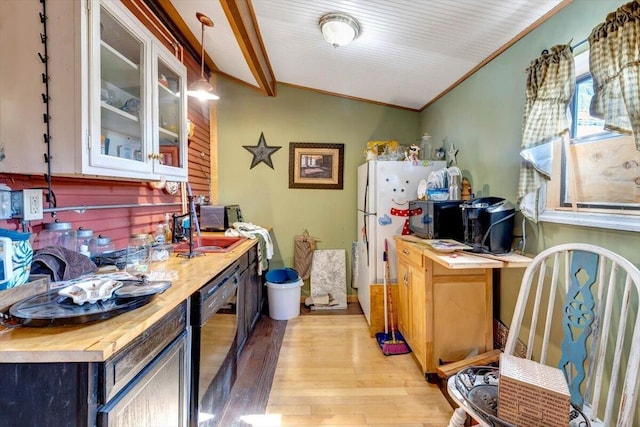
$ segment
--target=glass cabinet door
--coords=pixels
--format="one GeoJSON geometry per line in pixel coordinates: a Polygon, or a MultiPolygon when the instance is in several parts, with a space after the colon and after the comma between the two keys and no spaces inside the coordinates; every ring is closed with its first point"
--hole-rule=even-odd
{"type": "Polygon", "coordinates": [[[158,50],[155,56],[157,62],[153,65],[156,69],[156,76],[157,104],[154,112],[156,123],[154,139],[158,141],[158,165],[155,169],[166,169],[164,167],[181,168],[185,165],[184,145],[181,141],[184,141],[185,113],[184,71],[181,70],[182,65],[175,57],[158,50]]]}
{"type": "Polygon", "coordinates": [[[145,162],[147,157],[145,141],[145,100],[144,91],[145,45],[142,40],[112,15],[105,7],[100,6],[100,154],[134,162],[145,162]]]}

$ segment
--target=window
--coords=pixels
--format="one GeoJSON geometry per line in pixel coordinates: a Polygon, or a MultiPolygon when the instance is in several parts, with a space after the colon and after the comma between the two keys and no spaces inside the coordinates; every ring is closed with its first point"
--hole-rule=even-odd
{"type": "Polygon", "coordinates": [[[554,159],[560,159],[560,162],[554,162],[551,181],[547,184],[546,195],[546,207],[540,217],[540,221],[546,221],[632,231],[640,231],[640,152],[636,150],[633,137],[605,131],[603,121],[590,115],[589,108],[593,92],[593,82],[588,70],[588,50],[576,56],[576,86],[574,96],[570,106],[571,114],[571,144],[565,147],[558,141],[554,147],[554,159]]]}

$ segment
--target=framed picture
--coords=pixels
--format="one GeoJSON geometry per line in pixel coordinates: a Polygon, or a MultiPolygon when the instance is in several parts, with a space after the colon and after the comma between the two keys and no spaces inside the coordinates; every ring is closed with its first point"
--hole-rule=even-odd
{"type": "Polygon", "coordinates": [[[344,144],[312,143],[299,143],[293,142],[289,144],[289,188],[318,189],[343,189],[344,148],[344,144]]]}
{"type": "Polygon", "coordinates": [[[179,146],[167,146],[161,145],[160,147],[161,163],[168,166],[179,167],[179,163],[178,152],[179,146]]]}

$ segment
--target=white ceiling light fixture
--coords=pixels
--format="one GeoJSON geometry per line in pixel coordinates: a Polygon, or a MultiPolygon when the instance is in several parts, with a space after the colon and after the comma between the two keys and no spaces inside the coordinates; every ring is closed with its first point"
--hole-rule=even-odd
{"type": "Polygon", "coordinates": [[[330,13],[321,17],[319,21],[319,25],[325,40],[336,48],[341,46],[345,46],[358,37],[360,30],[358,22],[350,16],[342,13],[330,13]]]}
{"type": "Polygon", "coordinates": [[[197,19],[201,22],[202,26],[201,41],[201,78],[190,85],[187,91],[187,95],[195,97],[201,100],[217,100],[220,98],[214,93],[214,89],[212,86],[204,76],[204,36],[205,26],[213,27],[214,23],[209,17],[197,11],[196,15],[197,19]]]}

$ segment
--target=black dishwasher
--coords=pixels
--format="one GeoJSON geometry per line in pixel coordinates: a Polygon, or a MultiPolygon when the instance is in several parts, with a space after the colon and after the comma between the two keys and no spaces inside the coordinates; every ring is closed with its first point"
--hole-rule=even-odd
{"type": "Polygon", "coordinates": [[[191,427],[210,427],[216,425],[236,379],[237,371],[237,327],[238,323],[237,300],[240,264],[236,261],[192,296],[192,312],[191,321],[192,327],[191,378],[190,419],[189,423],[191,427]]]}

